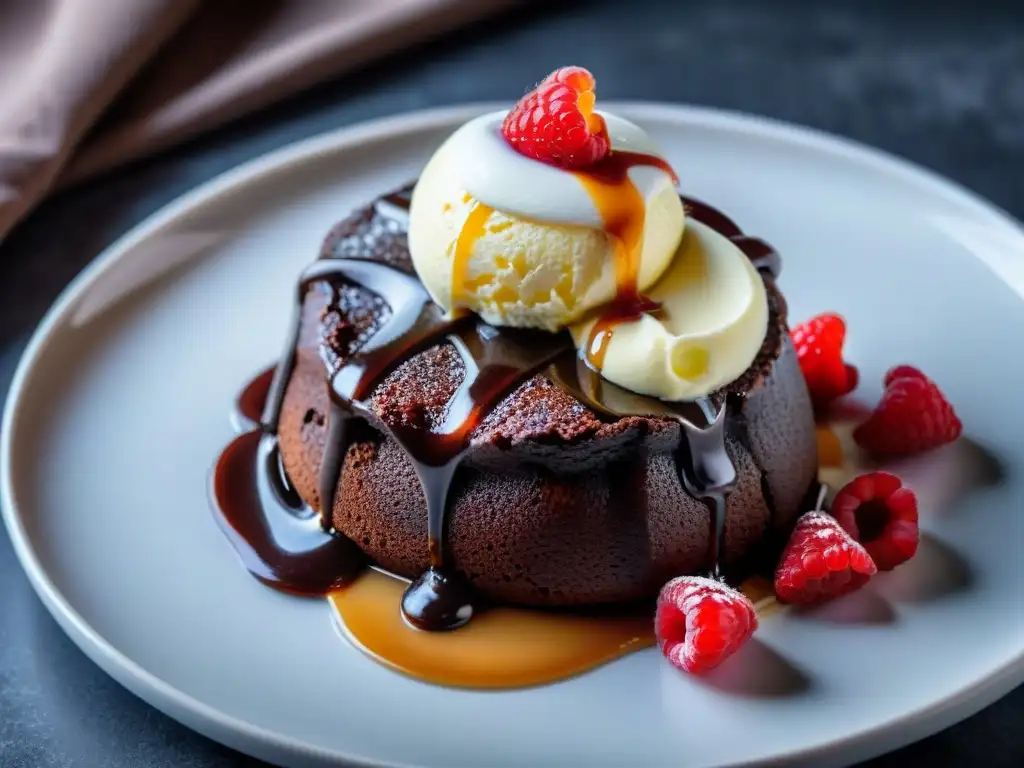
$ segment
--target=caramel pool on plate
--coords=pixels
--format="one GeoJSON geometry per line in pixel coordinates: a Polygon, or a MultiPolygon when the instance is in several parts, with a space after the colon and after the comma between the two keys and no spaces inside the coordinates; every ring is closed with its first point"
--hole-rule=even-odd
{"type": "Polygon", "coordinates": [[[358,647],[383,664],[415,678],[434,683],[467,688],[510,688],[542,684],[579,674],[631,652],[654,645],[653,621],[650,609],[633,615],[593,617],[569,613],[498,607],[480,613],[466,626],[451,632],[427,632],[413,628],[404,621],[398,609],[406,583],[372,569],[349,587],[331,592],[328,598],[347,637],[358,647]]]}

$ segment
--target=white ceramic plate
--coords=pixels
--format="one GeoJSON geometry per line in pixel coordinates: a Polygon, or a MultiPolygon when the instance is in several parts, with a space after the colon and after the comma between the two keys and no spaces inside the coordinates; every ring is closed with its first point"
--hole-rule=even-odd
{"type": "Polygon", "coordinates": [[[211,463],[232,436],[227,413],[243,382],[276,357],[284,336],[295,278],[334,221],[378,193],[411,178],[446,134],[485,107],[436,110],[347,129],[272,153],[190,193],[119,240],[73,283],[46,318],[21,362],[7,406],[2,441],[3,512],[17,552],[40,597],[68,634],[101,667],[149,703],[197,730],[245,752],[286,765],[488,766],[728,765],[784,759],[819,764],[853,761],[899,746],[967,716],[1024,680],[1024,573],[1019,556],[1024,489],[1024,399],[1016,399],[1024,367],[1010,340],[1024,325],[1024,236],[1018,224],[972,195],[917,168],[848,142],[753,118],[672,106],[618,105],[613,108],[647,128],[662,145],[689,192],[723,208],[748,230],[773,242],[785,257],[783,284],[795,319],[831,308],[845,313],[850,324],[849,355],[861,368],[863,398],[874,400],[887,365],[910,360],[936,378],[959,409],[969,439],[899,469],[920,494],[925,540],[918,558],[857,595],[813,616],[778,613],[765,620],[756,640],[707,681],[682,676],[649,649],[557,686],[501,693],[451,690],[414,682],[370,661],[338,636],[325,601],[289,598],[261,586],[243,570],[209,514],[207,488],[211,463]]]}

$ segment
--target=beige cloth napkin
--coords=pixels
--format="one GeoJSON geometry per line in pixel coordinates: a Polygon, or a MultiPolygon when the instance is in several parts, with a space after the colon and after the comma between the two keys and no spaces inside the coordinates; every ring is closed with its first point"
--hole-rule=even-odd
{"type": "Polygon", "coordinates": [[[512,4],[516,0],[0,0],[0,238],[51,189],[78,181],[184,139],[330,77],[349,71],[364,63],[512,4]]]}

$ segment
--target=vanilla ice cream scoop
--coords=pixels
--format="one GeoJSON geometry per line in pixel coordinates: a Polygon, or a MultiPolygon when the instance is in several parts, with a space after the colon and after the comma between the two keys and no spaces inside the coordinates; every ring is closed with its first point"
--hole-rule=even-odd
{"type": "Polygon", "coordinates": [[[586,351],[591,345],[602,344],[601,376],[632,391],[671,401],[693,400],[734,381],[746,371],[758,354],[766,335],[768,319],[767,298],[763,280],[748,257],[728,239],[692,218],[671,266],[647,295],[661,306],[659,312],[617,324],[607,331],[611,338],[599,339],[594,332],[597,317],[574,324],[570,329],[577,347],[586,351]]]}
{"type": "MultiPolygon", "coordinates": [[[[494,113],[472,120],[453,134],[431,158],[414,190],[410,209],[409,246],[416,271],[436,303],[446,310],[468,309],[494,325],[559,330],[614,299],[626,280],[635,281],[638,292],[651,287],[668,268],[683,236],[685,216],[670,173],[660,166],[638,164],[628,169],[629,184],[617,186],[586,175],[547,165],[519,154],[505,142],[499,130],[505,113],[494,113]],[[643,211],[639,218],[626,216],[629,208],[643,211]]],[[[658,156],[657,148],[641,128],[614,115],[603,114],[613,152],[658,156]]]]}

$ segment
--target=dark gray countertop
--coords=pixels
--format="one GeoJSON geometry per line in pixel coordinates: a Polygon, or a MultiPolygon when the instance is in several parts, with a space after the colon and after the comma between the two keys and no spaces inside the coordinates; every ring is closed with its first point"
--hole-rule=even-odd
{"type": "MultiPolygon", "coordinates": [[[[359,120],[440,104],[514,97],[547,72],[568,62],[586,65],[598,74],[601,97],[691,102],[763,114],[842,134],[910,158],[968,186],[1020,218],[1024,216],[1024,6],[1019,1],[825,0],[638,0],[634,2],[539,3],[537,8],[514,11],[253,116],[192,144],[49,201],[0,246],[0,393],[4,392],[27,334],[63,286],[105,245],[136,222],[192,186],[240,162],[295,139],[359,120]]],[[[200,768],[261,765],[186,730],[133,697],[91,663],[65,637],[33,594],[4,536],[0,535],[0,768],[134,767],[200,768]]],[[[967,721],[925,741],[869,763],[874,768],[905,765],[959,766],[972,763],[994,767],[1024,765],[1024,688],[967,721]]]]}

